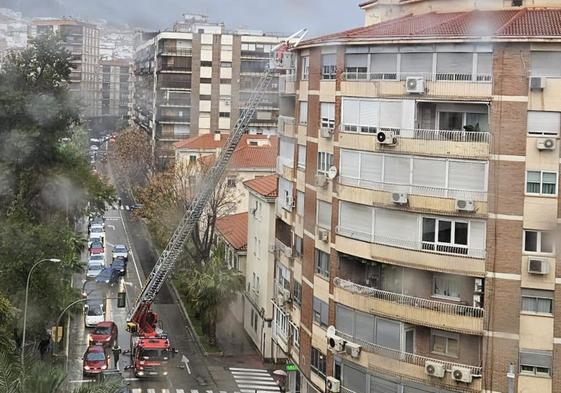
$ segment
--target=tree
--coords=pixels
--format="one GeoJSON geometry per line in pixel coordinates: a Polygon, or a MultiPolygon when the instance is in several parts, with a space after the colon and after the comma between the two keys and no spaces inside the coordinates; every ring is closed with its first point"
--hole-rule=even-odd
{"type": "Polygon", "coordinates": [[[208,262],[201,265],[192,266],[192,268],[184,271],[178,275],[177,280],[179,290],[191,303],[202,318],[203,332],[208,338],[210,345],[216,345],[216,325],[219,313],[222,307],[226,306],[234,299],[234,295],[244,288],[243,276],[227,267],[224,260],[224,254],[222,248],[217,248],[213,253],[208,262]]]}
{"type": "Polygon", "coordinates": [[[152,151],[152,146],[146,133],[137,129],[127,129],[119,133],[113,144],[111,153],[112,159],[117,165],[120,170],[115,174],[126,182],[130,190],[134,191],[138,187],[144,186],[148,181],[153,168],[152,163],[153,156],[152,151]]]}

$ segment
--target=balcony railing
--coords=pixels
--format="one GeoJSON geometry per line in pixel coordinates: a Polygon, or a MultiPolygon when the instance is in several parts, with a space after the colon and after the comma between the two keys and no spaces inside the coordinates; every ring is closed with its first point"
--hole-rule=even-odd
{"type": "Polygon", "coordinates": [[[456,315],[477,318],[483,318],[484,314],[484,309],[476,307],[438,301],[410,296],[381,290],[374,288],[363,286],[341,278],[337,277],[334,280],[334,285],[341,288],[356,294],[412,307],[419,308],[435,311],[450,315],[456,315]]]}
{"type": "Polygon", "coordinates": [[[482,377],[482,367],[478,366],[467,365],[459,363],[444,361],[415,354],[401,351],[381,346],[358,338],[354,338],[346,333],[340,331],[336,331],[337,336],[341,337],[346,340],[361,345],[364,350],[380,355],[385,358],[393,359],[424,368],[426,362],[428,361],[442,364],[446,370],[451,372],[453,367],[459,367],[469,369],[472,376],[475,377],[482,377]]]}
{"type": "Polygon", "coordinates": [[[365,134],[369,134],[373,135],[379,131],[390,131],[395,133],[397,138],[422,140],[431,141],[461,142],[472,143],[491,143],[491,133],[486,131],[473,131],[451,130],[423,129],[396,128],[390,127],[369,127],[357,125],[343,124],[341,127],[341,132],[365,134]]]}
{"type": "Polygon", "coordinates": [[[490,83],[492,80],[492,74],[452,73],[445,73],[403,72],[374,73],[351,71],[346,71],[343,75],[344,79],[348,81],[382,80],[387,81],[404,81],[409,77],[423,77],[425,81],[443,81],[466,82],[471,82],[490,83]]]}
{"type": "Polygon", "coordinates": [[[183,49],[167,48],[163,48],[158,51],[158,55],[161,56],[192,56],[192,49],[183,49]]]}
{"type": "Polygon", "coordinates": [[[406,249],[430,252],[434,253],[468,257],[484,259],[486,255],[485,249],[481,249],[465,246],[443,244],[392,238],[378,235],[374,235],[371,233],[362,232],[351,229],[345,228],[340,225],[336,227],[337,234],[359,240],[406,249]]]}
{"type": "Polygon", "coordinates": [[[164,122],[181,123],[189,123],[190,121],[188,118],[180,116],[163,115],[156,119],[160,122],[164,122]]]}

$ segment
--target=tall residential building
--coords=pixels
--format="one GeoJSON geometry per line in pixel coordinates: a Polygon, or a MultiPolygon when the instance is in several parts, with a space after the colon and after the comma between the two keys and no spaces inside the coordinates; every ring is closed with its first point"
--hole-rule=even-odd
{"type": "Polygon", "coordinates": [[[101,116],[121,118],[126,117],[129,112],[129,105],[132,101],[133,84],[132,75],[132,63],[128,60],[115,59],[113,60],[100,60],[101,78],[101,116]]]}
{"type": "MultiPolygon", "coordinates": [[[[135,92],[133,121],[145,130],[154,142],[157,156],[161,165],[173,160],[173,143],[185,138],[216,132],[228,133],[235,123],[268,62],[270,49],[280,41],[280,37],[253,31],[226,32],[222,24],[211,23],[203,16],[184,15],[185,20],[175,25],[175,31],[161,33],[137,47],[135,55],[135,92]]],[[[276,78],[249,126],[250,132],[265,133],[275,133],[278,113],[278,88],[276,78]]]]}
{"type": "Polygon", "coordinates": [[[94,25],[74,19],[66,18],[61,19],[51,18],[37,18],[32,21],[29,33],[30,37],[36,37],[45,34],[54,34],[58,35],[66,48],[73,56],[73,63],[75,67],[72,71],[70,78],[70,91],[80,98],[80,102],[83,109],[84,117],[98,117],[101,113],[101,87],[99,57],[99,49],[100,37],[98,28],[94,25]]]}
{"type": "MultiPolygon", "coordinates": [[[[559,133],[561,126],[561,8],[520,8],[521,1],[491,1],[498,9],[432,12],[447,1],[393,1],[394,13],[407,8],[407,15],[352,30],[304,41],[295,49],[297,72],[281,76],[276,241],[283,244],[276,249],[277,282],[288,276],[292,297],[275,296],[274,326],[289,326],[272,332],[277,351],[287,354],[299,372],[289,372],[290,391],[308,392],[561,392],[561,315],[558,228],[561,218],[558,177],[560,162],[559,133]]],[[[368,12],[390,2],[380,0],[361,5],[368,12]]],[[[552,5],[552,1],[532,1],[534,5],[552,5]]]]}

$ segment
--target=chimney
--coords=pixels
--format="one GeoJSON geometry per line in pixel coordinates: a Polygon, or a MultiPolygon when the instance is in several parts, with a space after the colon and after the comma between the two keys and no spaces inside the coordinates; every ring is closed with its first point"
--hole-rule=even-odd
{"type": "Polygon", "coordinates": [[[214,141],[220,141],[221,139],[221,135],[220,131],[215,131],[214,134],[214,141]]]}

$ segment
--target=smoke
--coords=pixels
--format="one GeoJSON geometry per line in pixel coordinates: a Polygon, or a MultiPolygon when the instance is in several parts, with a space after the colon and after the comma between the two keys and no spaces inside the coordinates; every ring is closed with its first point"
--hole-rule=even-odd
{"type": "Polygon", "coordinates": [[[57,116],[61,111],[63,107],[56,98],[51,95],[43,94],[32,96],[31,101],[27,103],[26,110],[28,114],[32,117],[35,122],[45,125],[51,123],[57,116]]]}
{"type": "Polygon", "coordinates": [[[26,130],[14,129],[7,132],[3,137],[3,142],[0,147],[0,161],[13,164],[21,164],[27,162],[34,153],[36,143],[35,139],[39,135],[39,131],[32,131],[26,130]]]}
{"type": "Polygon", "coordinates": [[[69,212],[79,206],[86,196],[85,190],[80,187],[75,185],[69,178],[62,176],[54,176],[46,180],[40,192],[40,197],[47,209],[56,209],[56,210],[69,212]]]}

